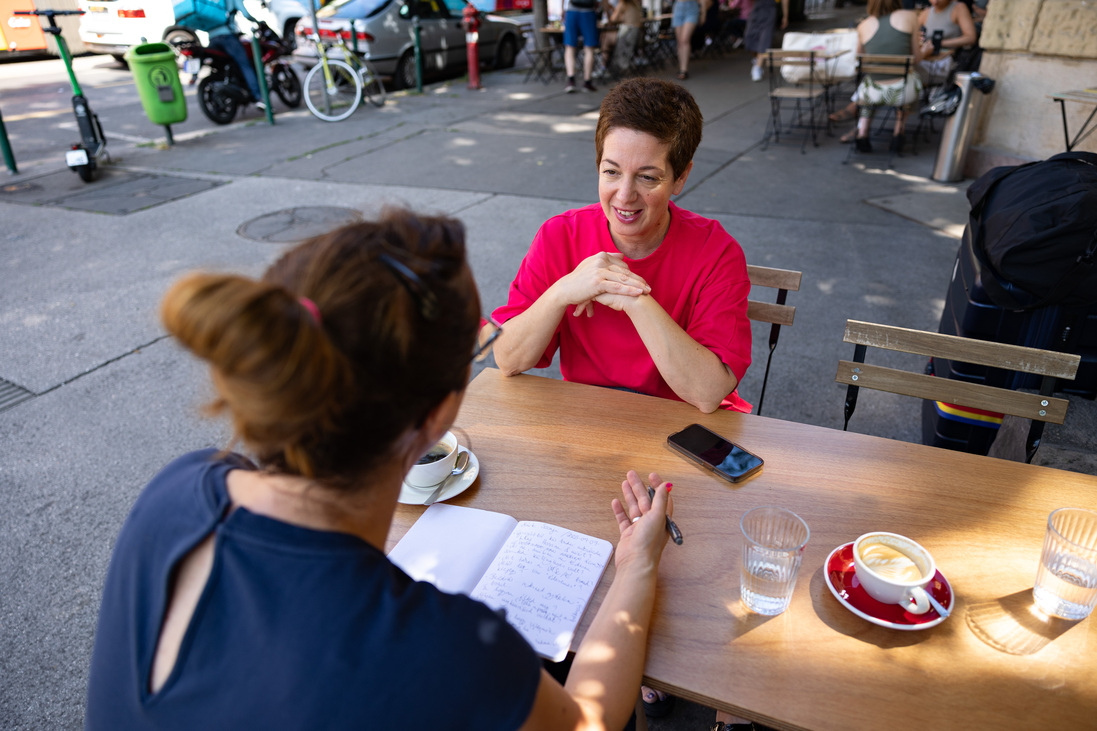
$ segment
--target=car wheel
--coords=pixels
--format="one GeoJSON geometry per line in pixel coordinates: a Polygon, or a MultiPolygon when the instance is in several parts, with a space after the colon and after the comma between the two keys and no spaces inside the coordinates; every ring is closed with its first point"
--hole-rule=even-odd
{"type": "Polygon", "coordinates": [[[197,45],[199,42],[195,33],[190,29],[180,26],[173,26],[165,30],[163,37],[163,42],[171,46],[176,55],[177,65],[181,72],[184,60],[180,50],[183,46],[197,45]]]}
{"type": "Polygon", "coordinates": [[[505,69],[512,68],[515,64],[517,53],[517,43],[512,35],[507,35],[501,41],[497,53],[495,64],[495,69],[505,69]]]}
{"type": "Polygon", "coordinates": [[[283,29],[282,38],[283,44],[291,51],[296,48],[295,28],[300,19],[301,18],[290,18],[287,19],[283,29]]]}
{"type": "Polygon", "coordinates": [[[402,89],[415,88],[417,85],[417,77],[415,60],[413,51],[409,50],[399,59],[395,70],[393,82],[396,89],[402,89]]]}

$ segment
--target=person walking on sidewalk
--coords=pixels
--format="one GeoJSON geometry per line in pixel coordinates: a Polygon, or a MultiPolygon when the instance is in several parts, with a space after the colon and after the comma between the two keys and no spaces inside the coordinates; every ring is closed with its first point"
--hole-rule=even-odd
{"type": "Polygon", "coordinates": [[[575,77],[577,48],[581,36],[584,44],[583,67],[583,91],[594,92],[595,88],[591,80],[592,76],[595,50],[599,47],[599,39],[597,23],[601,7],[601,0],[568,0],[564,24],[565,66],[567,81],[565,89],[566,93],[573,93],[576,89],[575,77]]]}
{"type": "MultiPolygon", "coordinates": [[[[748,16],[744,41],[745,47],[756,55],[752,61],[751,74],[752,81],[761,81],[763,77],[763,65],[766,51],[772,47],[774,28],[776,24],[778,4],[777,0],[756,0],[748,16]]],[[[782,30],[788,26],[789,6],[789,0],[780,3],[782,17],[780,26],[782,30]]]]}
{"type": "Polygon", "coordinates": [[[678,67],[677,79],[685,81],[688,77],[688,68],[691,52],[691,42],[692,36],[701,18],[705,16],[712,0],[675,0],[673,7],[672,25],[674,29],[677,47],[678,67]]]}

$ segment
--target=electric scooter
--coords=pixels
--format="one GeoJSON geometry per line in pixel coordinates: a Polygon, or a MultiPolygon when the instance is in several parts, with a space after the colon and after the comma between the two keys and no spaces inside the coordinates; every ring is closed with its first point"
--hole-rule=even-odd
{"type": "Polygon", "coordinates": [[[85,11],[77,10],[35,10],[31,11],[14,11],[14,15],[28,15],[45,16],[50,24],[42,27],[44,31],[55,36],[61,58],[65,65],[74,94],[72,102],[77,124],[81,134],[82,142],[73,144],[66,154],[66,163],[85,182],[90,182],[94,179],[98,159],[106,153],[107,142],[97,116],[92,110],[80,87],[73,70],[71,54],[62,35],[62,29],[55,23],[55,16],[64,15],[82,15],[85,11]]]}

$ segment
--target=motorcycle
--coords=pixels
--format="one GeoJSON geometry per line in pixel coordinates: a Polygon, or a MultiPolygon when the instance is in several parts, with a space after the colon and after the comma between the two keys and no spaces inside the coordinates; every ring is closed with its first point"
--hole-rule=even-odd
{"type": "MultiPolygon", "coordinates": [[[[253,99],[241,72],[234,61],[222,50],[203,46],[193,32],[177,26],[165,34],[165,42],[175,47],[183,62],[183,71],[192,75],[187,85],[197,84],[198,100],[203,113],[216,124],[229,124],[234,119],[239,108],[257,100],[253,99]],[[198,81],[202,66],[209,66],[209,74],[198,81]]],[[[286,59],[292,55],[292,48],[263,22],[258,27],[261,56],[268,87],[289,108],[298,108],[302,101],[302,87],[295,71],[286,59]]],[[[244,34],[240,39],[249,58],[253,58],[250,38],[244,34]]]]}

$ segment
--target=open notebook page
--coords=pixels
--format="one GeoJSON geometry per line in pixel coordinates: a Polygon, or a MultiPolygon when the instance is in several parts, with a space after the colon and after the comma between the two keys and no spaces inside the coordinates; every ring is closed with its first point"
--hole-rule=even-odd
{"type": "Polygon", "coordinates": [[[470,594],[517,523],[514,518],[500,513],[436,503],[428,508],[390,552],[388,558],[414,579],[430,582],[444,592],[470,594]]]}
{"type": "Polygon", "coordinates": [[[505,608],[508,622],[522,634],[540,654],[556,661],[564,660],[582,615],[596,588],[613,549],[608,541],[545,523],[526,521],[517,525],[471,594],[492,608],[505,608]]]}

